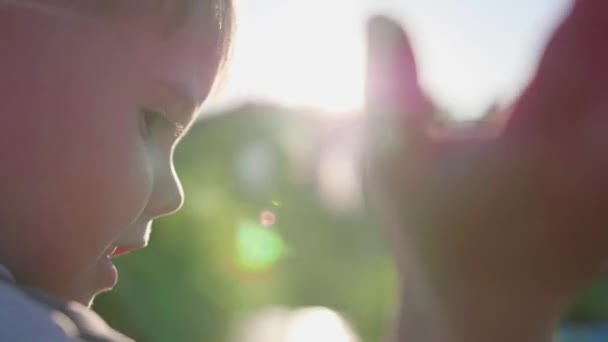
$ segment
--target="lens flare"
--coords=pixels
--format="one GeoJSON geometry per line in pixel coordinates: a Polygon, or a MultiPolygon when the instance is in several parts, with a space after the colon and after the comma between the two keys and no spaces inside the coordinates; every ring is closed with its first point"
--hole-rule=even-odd
{"type": "Polygon", "coordinates": [[[261,225],[265,227],[269,227],[273,226],[276,222],[277,221],[277,217],[275,213],[273,211],[269,210],[264,210],[260,215],[259,220],[261,225]]]}
{"type": "Polygon", "coordinates": [[[258,223],[254,221],[243,221],[239,227],[237,235],[237,245],[238,261],[240,266],[247,271],[256,272],[267,270],[281,258],[284,253],[285,247],[283,241],[277,232],[262,226],[258,223]]]}

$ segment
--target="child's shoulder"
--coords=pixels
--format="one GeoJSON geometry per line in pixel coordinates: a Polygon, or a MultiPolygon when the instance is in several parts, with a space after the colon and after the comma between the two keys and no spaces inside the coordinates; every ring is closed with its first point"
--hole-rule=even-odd
{"type": "Polygon", "coordinates": [[[47,294],[34,290],[22,289],[9,282],[0,281],[0,341],[82,341],[89,341],[126,342],[131,340],[113,330],[95,313],[82,305],[70,302],[63,302],[47,294]]]}
{"type": "Polygon", "coordinates": [[[69,341],[75,338],[73,334],[76,330],[75,326],[66,316],[47,307],[31,298],[16,287],[8,283],[0,282],[0,341],[36,341],[40,340],[51,341],[69,341]]]}

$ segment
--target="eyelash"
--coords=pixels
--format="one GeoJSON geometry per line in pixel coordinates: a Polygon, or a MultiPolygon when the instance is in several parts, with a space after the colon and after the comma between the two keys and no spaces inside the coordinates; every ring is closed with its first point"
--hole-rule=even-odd
{"type": "Polygon", "coordinates": [[[160,134],[164,132],[171,131],[172,135],[176,138],[180,136],[184,130],[183,126],[168,119],[166,113],[162,111],[154,109],[143,109],[141,112],[141,124],[142,134],[145,139],[151,138],[156,134],[160,134]]]}

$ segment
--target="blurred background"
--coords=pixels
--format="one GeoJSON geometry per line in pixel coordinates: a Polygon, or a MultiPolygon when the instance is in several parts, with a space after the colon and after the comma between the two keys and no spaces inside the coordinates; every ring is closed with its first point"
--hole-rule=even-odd
{"type": "MultiPolygon", "coordinates": [[[[363,98],[365,51],[365,21],[371,14],[386,13],[402,22],[409,31],[419,62],[423,86],[446,113],[463,120],[479,117],[492,105],[506,106],[522,90],[534,69],[545,41],[572,3],[567,0],[507,1],[465,0],[260,0],[239,2],[234,54],[223,87],[205,109],[200,119],[176,151],[175,162],[186,192],[186,203],[181,213],[156,221],[150,248],[117,261],[121,279],[116,290],[97,299],[95,309],[115,327],[139,341],[316,342],[381,342],[387,333],[396,301],[396,272],[387,242],[364,208],[356,165],[363,98]]],[[[603,322],[608,319],[608,278],[584,294],[564,320],[563,329],[555,335],[562,341],[598,341],[608,339],[603,322]]]]}

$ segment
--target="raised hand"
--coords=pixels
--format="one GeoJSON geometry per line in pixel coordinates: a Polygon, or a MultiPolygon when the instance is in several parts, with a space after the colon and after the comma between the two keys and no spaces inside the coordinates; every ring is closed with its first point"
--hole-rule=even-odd
{"type": "Polygon", "coordinates": [[[403,290],[398,340],[433,341],[549,341],[560,313],[601,269],[608,257],[608,153],[608,128],[606,96],[602,96],[608,85],[608,50],[601,41],[607,37],[608,25],[599,13],[608,14],[608,5],[598,0],[580,0],[553,37],[541,61],[536,77],[510,111],[466,126],[447,123],[435,115],[435,107],[419,86],[414,56],[406,35],[398,25],[383,17],[370,21],[367,92],[368,138],[365,163],[365,184],[370,201],[386,228],[397,255],[403,290]]]}

